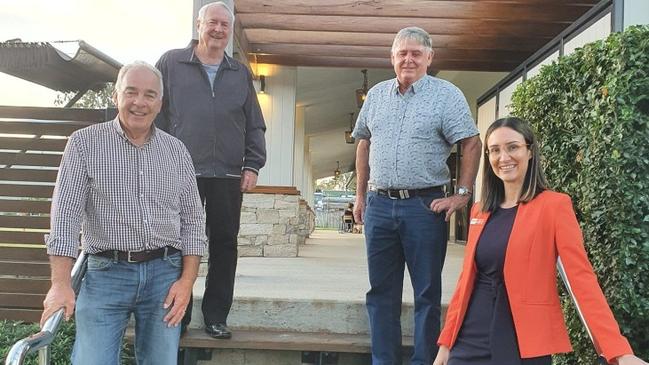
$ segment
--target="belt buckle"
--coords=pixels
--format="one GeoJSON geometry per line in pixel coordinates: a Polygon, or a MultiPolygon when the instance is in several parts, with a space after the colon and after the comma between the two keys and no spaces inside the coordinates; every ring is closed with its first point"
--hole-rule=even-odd
{"type": "Polygon", "coordinates": [[[131,255],[132,251],[127,251],[127,262],[130,263],[137,263],[137,261],[132,260],[131,255]]]}
{"type": "MultiPolygon", "coordinates": [[[[398,200],[399,198],[399,196],[392,196],[392,192],[396,190],[387,189],[386,192],[387,190],[387,195],[389,199],[394,200],[398,200]]],[[[400,192],[399,190],[398,192],[400,192]]]]}

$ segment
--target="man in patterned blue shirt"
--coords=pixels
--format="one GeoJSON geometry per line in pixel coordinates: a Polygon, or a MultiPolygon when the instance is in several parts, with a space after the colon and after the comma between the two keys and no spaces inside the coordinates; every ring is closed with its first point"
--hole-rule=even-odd
{"type": "Polygon", "coordinates": [[[441,273],[446,253],[447,237],[447,222],[454,211],[468,205],[480,158],[481,143],[466,100],[461,91],[449,82],[427,75],[433,56],[431,37],[422,28],[410,27],[400,30],[394,40],[390,57],[397,77],[380,83],[370,90],[359,115],[353,135],[359,142],[356,153],[357,189],[354,217],[357,222],[363,222],[366,239],[370,288],[366,296],[372,344],[373,365],[392,365],[401,363],[401,332],[400,319],[404,269],[407,263],[415,295],[415,318],[414,351],[410,364],[430,364],[437,350],[435,344],[440,328],[441,273]],[[461,171],[456,194],[445,197],[442,187],[451,180],[446,161],[455,142],[462,145],[461,171]]]}

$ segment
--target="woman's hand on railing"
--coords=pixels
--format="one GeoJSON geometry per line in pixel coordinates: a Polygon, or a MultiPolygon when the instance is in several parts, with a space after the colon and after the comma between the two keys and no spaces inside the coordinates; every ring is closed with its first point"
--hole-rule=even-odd
{"type": "Polygon", "coordinates": [[[64,316],[66,321],[70,319],[74,312],[75,304],[75,294],[72,286],[68,283],[58,283],[52,285],[43,303],[44,307],[40,322],[41,327],[44,325],[48,318],[61,308],[64,308],[64,316]]]}

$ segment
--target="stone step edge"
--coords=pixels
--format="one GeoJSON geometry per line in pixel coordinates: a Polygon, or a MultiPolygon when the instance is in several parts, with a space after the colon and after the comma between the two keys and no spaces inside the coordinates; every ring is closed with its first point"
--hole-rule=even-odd
{"type": "MultiPolygon", "coordinates": [[[[300,351],[321,351],[355,353],[370,353],[370,339],[368,334],[346,334],[303,332],[233,329],[232,339],[215,339],[200,329],[188,329],[187,333],[181,336],[180,347],[189,348],[226,349],[269,350],[300,351]]],[[[405,335],[402,339],[402,347],[413,347],[413,338],[405,335]]],[[[128,327],[125,336],[128,342],[132,343],[134,338],[134,328],[128,327]]]]}
{"type": "MultiPolygon", "coordinates": [[[[238,296],[234,295],[233,302],[241,301],[242,302],[250,302],[254,301],[263,302],[293,302],[303,304],[303,303],[332,304],[342,304],[365,305],[365,300],[328,299],[310,298],[297,298],[275,297],[266,297],[244,296],[238,296]]],[[[414,307],[414,303],[410,302],[403,302],[401,307],[414,307]]],[[[202,295],[193,295],[194,302],[198,301],[202,301],[202,295]]],[[[441,303],[443,308],[447,306],[447,303],[441,303]]]]}

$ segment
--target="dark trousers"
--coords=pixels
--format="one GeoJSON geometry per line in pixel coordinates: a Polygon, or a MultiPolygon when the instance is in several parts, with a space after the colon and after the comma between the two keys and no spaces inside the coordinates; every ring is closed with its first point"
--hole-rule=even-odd
{"type": "MultiPolygon", "coordinates": [[[[237,246],[237,238],[239,230],[242,199],[239,179],[205,178],[197,178],[198,187],[201,200],[206,209],[206,227],[209,245],[208,272],[206,279],[206,285],[202,303],[202,310],[205,324],[226,323],[233,299],[234,284],[238,253],[237,246]]],[[[191,310],[187,310],[183,323],[188,325],[191,320],[191,310]]],[[[190,301],[189,308],[193,305],[190,301]]]]}
{"type": "Polygon", "coordinates": [[[442,192],[400,200],[393,200],[385,196],[378,195],[374,192],[368,192],[364,222],[367,250],[370,289],[365,296],[369,318],[372,349],[372,365],[394,365],[401,364],[402,357],[401,348],[402,332],[400,323],[404,270],[407,265],[413,287],[415,308],[414,351],[410,364],[431,364],[437,350],[436,343],[440,326],[441,274],[447,248],[447,227],[444,219],[445,213],[439,214],[433,212],[428,208],[433,199],[443,197],[442,192]]]}

